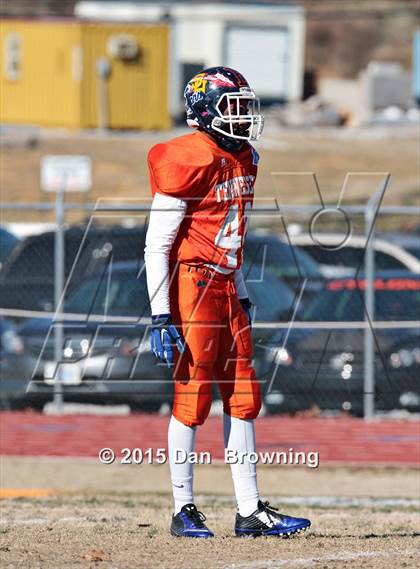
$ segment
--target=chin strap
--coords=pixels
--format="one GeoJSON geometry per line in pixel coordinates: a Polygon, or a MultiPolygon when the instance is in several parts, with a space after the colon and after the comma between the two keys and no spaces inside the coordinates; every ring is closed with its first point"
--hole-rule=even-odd
{"type": "Polygon", "coordinates": [[[236,140],[210,131],[202,130],[207,133],[221,148],[230,152],[239,152],[242,148],[245,141],[241,140],[236,140]]]}

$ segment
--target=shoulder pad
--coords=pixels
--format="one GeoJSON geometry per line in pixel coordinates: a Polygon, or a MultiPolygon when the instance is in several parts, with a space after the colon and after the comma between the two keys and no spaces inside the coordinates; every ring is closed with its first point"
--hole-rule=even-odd
{"type": "Polygon", "coordinates": [[[207,174],[207,170],[214,160],[212,153],[207,149],[195,143],[193,135],[185,135],[157,145],[153,146],[148,155],[148,161],[150,173],[157,190],[163,193],[167,193],[181,198],[196,195],[201,188],[203,180],[207,174]]]}

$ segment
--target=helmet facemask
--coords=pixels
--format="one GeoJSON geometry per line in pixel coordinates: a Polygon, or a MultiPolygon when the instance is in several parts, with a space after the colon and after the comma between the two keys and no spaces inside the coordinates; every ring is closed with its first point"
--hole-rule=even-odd
{"type": "Polygon", "coordinates": [[[243,88],[238,92],[231,92],[223,93],[215,106],[218,115],[212,119],[211,128],[224,136],[238,140],[243,140],[250,141],[259,139],[263,129],[264,119],[260,112],[260,101],[252,89],[247,88],[243,88]]]}

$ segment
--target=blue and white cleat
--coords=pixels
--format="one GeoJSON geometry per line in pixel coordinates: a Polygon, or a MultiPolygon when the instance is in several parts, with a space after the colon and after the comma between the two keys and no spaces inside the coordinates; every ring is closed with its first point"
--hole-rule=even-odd
{"type": "Polygon", "coordinates": [[[173,536],[193,538],[206,538],[215,537],[212,531],[208,529],[204,522],[206,518],[202,512],[199,512],[194,504],[190,503],[183,506],[181,510],[178,514],[172,516],[172,521],[170,531],[173,536]]]}
{"type": "Polygon", "coordinates": [[[270,507],[268,501],[264,502],[259,501],[257,510],[247,517],[242,517],[239,513],[236,515],[235,528],[235,532],[237,536],[255,537],[260,536],[282,536],[287,537],[293,534],[302,532],[309,528],[312,523],[307,519],[303,518],[299,518],[283,515],[277,512],[277,508],[270,507]]]}

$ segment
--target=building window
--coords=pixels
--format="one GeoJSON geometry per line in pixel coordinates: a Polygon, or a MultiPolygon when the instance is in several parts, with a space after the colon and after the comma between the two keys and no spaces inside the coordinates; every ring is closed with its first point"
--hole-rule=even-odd
{"type": "Polygon", "coordinates": [[[20,34],[14,33],[10,33],[5,36],[5,76],[7,80],[16,81],[21,78],[22,66],[22,40],[20,34]]]}

